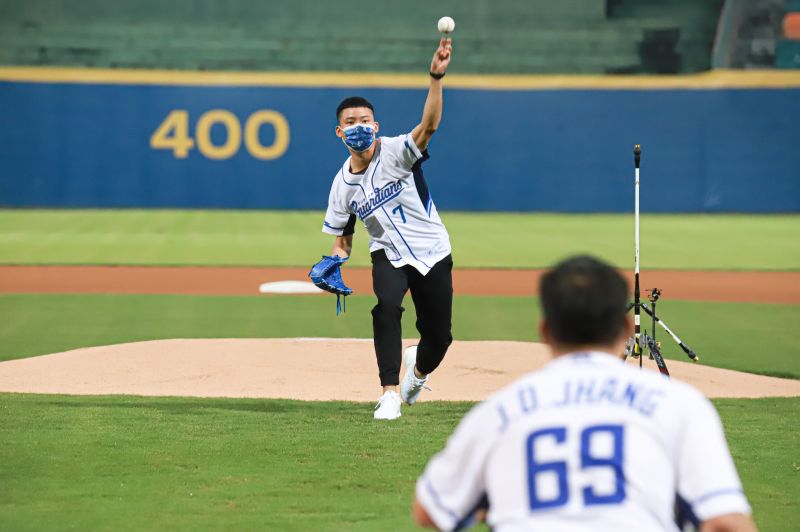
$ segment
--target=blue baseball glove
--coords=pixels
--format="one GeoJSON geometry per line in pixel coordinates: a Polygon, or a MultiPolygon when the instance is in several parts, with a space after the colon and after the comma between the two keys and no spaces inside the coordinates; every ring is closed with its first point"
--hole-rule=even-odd
{"type": "Polygon", "coordinates": [[[346,286],[343,281],[341,274],[340,267],[349,258],[344,258],[336,256],[322,256],[322,260],[316,263],[311,269],[309,273],[309,277],[316,286],[324,290],[337,295],[336,313],[337,317],[342,311],[346,311],[346,304],[343,299],[348,295],[352,294],[352,289],[346,286]],[[340,302],[340,296],[343,298],[340,302]]]}

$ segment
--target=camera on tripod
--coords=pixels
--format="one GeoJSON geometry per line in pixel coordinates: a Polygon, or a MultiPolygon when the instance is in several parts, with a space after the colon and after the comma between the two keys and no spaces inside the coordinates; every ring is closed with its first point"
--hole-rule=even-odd
{"type": "Polygon", "coordinates": [[[659,370],[664,376],[669,377],[669,372],[660,351],[661,344],[655,340],[656,324],[660,325],[693,361],[698,361],[699,357],[656,315],[656,304],[662,295],[659,287],[644,291],[649,293],[647,298],[651,305],[652,309],[640,300],[639,251],[639,193],[641,146],[637,143],[634,147],[635,179],[635,266],[634,289],[634,301],[628,305],[628,311],[634,309],[634,336],[628,340],[624,351],[624,355],[626,359],[630,356],[638,358],[640,367],[642,366],[643,353],[648,349],[651,359],[655,360],[659,370]],[[652,318],[652,325],[651,334],[641,332],[641,310],[652,318]]]}
{"type": "Polygon", "coordinates": [[[649,292],[648,299],[651,303],[655,304],[657,302],[661,295],[661,290],[658,288],[654,288],[649,290],[645,290],[645,292],[649,292]]]}

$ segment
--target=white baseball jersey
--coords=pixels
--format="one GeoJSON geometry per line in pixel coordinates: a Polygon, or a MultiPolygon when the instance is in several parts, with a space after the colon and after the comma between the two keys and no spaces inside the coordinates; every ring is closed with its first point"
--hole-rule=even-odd
{"type": "Polygon", "coordinates": [[[439,216],[422,173],[421,164],[429,157],[417,148],[411,135],[407,134],[397,137],[380,137],[377,141],[376,152],[366,171],[357,175],[350,172],[350,157],[346,160],[334,179],[330,193],[328,206],[322,231],[337,236],[352,234],[356,217],[363,221],[370,236],[370,252],[383,249],[394,266],[399,267],[409,264],[426,276],[432,267],[451,252],[449,236],[439,216]]]}
{"type": "Polygon", "coordinates": [[[598,531],[679,530],[674,517],[676,504],[692,519],[702,521],[728,513],[750,513],[717,413],[709,401],[697,391],[684,383],[668,380],[654,372],[626,366],[619,358],[603,353],[577,353],[556,358],[540,370],[528,374],[475,407],[462,421],[443,450],[431,460],[416,486],[416,496],[438,527],[451,531],[487,497],[489,505],[487,521],[493,530],[598,531]]]}

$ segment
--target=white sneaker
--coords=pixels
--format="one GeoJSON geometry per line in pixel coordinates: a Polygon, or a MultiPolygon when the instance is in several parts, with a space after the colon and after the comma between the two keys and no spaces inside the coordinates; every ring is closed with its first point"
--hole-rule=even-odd
{"type": "Polygon", "coordinates": [[[428,381],[429,375],[421,379],[416,377],[414,370],[417,352],[417,346],[411,346],[404,350],[403,357],[406,370],[404,377],[400,384],[400,396],[407,404],[412,405],[416,402],[423,388],[428,389],[425,385],[428,381]]]}
{"type": "Polygon", "coordinates": [[[401,415],[401,399],[397,392],[393,391],[386,391],[379,399],[374,412],[374,419],[380,419],[391,420],[399,418],[401,415]]]}

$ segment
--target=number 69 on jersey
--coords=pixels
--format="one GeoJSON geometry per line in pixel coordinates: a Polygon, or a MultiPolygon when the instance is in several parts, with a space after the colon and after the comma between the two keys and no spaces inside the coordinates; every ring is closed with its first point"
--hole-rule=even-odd
{"type": "Polygon", "coordinates": [[[577,460],[581,471],[589,474],[580,477],[592,479],[579,487],[583,506],[619,504],[625,500],[626,494],[623,466],[624,460],[624,429],[623,425],[605,424],[589,426],[580,431],[561,426],[540,429],[528,435],[526,442],[526,457],[529,502],[531,511],[561,507],[569,503],[570,483],[578,481],[570,478],[567,460],[577,460]],[[567,457],[562,460],[547,460],[542,454],[556,454],[567,457]]]}

